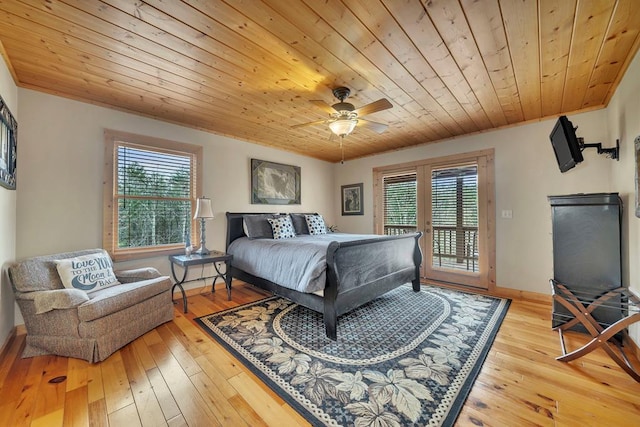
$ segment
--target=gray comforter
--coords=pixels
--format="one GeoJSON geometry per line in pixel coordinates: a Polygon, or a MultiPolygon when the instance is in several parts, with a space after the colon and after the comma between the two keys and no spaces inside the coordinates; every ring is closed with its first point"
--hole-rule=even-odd
{"type": "Polygon", "coordinates": [[[321,235],[304,235],[289,239],[257,239],[251,240],[245,237],[234,240],[228,248],[228,252],[234,256],[232,263],[236,267],[255,276],[263,278],[282,286],[301,292],[310,293],[324,290],[326,279],[326,254],[329,244],[334,241],[343,242],[368,239],[382,236],[333,233],[321,235]]]}

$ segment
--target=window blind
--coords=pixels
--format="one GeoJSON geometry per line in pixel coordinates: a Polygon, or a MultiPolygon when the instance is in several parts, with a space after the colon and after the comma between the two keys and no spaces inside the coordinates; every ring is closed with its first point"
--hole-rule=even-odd
{"type": "Polygon", "coordinates": [[[449,169],[438,170],[432,171],[432,220],[434,226],[457,227],[478,227],[478,184],[477,165],[449,169]]]}
{"type": "Polygon", "coordinates": [[[185,236],[190,235],[192,196],[193,167],[192,156],[188,154],[174,153],[144,149],[120,142],[117,148],[116,200],[118,207],[118,248],[129,248],[177,244],[185,241],[185,236]]]}
{"type": "Polygon", "coordinates": [[[414,232],[417,228],[417,178],[415,172],[404,173],[404,174],[383,176],[384,208],[384,226],[385,234],[403,234],[407,232],[414,232]]]}

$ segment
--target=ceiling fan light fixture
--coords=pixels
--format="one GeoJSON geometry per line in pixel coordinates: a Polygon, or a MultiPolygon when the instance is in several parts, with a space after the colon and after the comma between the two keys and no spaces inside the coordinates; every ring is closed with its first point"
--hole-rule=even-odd
{"type": "Polygon", "coordinates": [[[358,122],[358,119],[339,119],[329,123],[329,127],[334,134],[338,136],[345,136],[350,134],[354,129],[358,122]]]}

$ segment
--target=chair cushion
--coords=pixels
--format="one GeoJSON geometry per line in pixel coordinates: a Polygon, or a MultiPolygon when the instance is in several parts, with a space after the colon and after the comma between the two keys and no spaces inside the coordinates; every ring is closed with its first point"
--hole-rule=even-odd
{"type": "Polygon", "coordinates": [[[171,289],[172,283],[168,276],[163,276],[159,278],[152,279],[131,283],[121,284],[97,291],[89,295],[91,300],[83,304],[78,307],[78,316],[81,321],[91,321],[108,315],[134,305],[153,296],[171,289]]]}

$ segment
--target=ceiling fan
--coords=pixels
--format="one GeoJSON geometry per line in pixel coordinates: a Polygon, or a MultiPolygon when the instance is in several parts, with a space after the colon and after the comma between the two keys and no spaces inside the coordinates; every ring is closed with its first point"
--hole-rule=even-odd
{"type": "Polygon", "coordinates": [[[380,134],[386,130],[388,125],[363,119],[362,116],[388,109],[394,107],[385,97],[356,109],[353,104],[344,101],[351,93],[350,89],[346,87],[338,87],[332,90],[334,96],[341,101],[331,106],[321,100],[315,100],[309,101],[331,115],[328,119],[305,123],[292,126],[294,128],[323,124],[327,124],[333,133],[342,139],[353,131],[356,126],[362,126],[380,134]]]}

